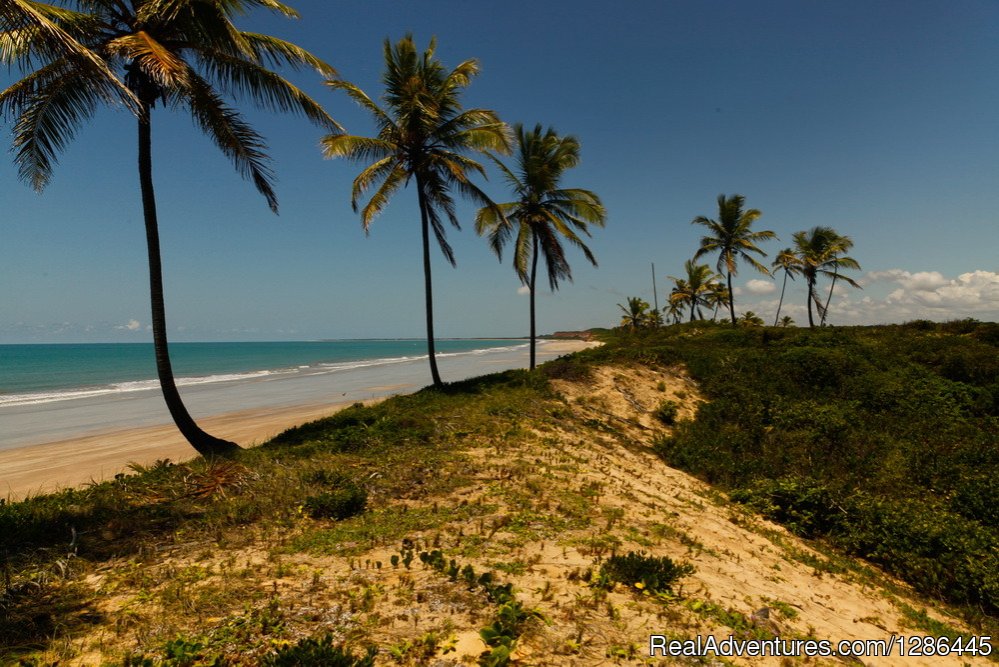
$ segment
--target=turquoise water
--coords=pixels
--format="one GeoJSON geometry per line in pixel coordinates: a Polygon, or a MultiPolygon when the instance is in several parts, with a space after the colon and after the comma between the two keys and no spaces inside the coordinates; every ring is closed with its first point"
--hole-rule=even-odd
{"type": "MultiPolygon", "coordinates": [[[[92,344],[0,345],[0,406],[29,405],[62,400],[138,391],[158,387],[152,344],[113,344],[92,344]]],[[[321,374],[356,368],[400,363],[426,357],[426,341],[410,340],[355,340],[295,342],[175,343],[170,346],[172,364],[180,386],[213,383],[278,375],[300,375],[321,374]]],[[[524,341],[505,339],[437,340],[438,355],[442,357],[476,355],[490,349],[522,346],[524,341]]]]}

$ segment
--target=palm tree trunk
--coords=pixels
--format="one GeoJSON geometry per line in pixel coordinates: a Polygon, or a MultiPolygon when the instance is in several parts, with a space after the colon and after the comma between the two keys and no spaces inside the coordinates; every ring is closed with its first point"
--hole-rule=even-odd
{"type": "Polygon", "coordinates": [[[429,215],[423,181],[418,173],[416,179],[421,219],[423,260],[424,270],[428,357],[434,386],[440,388],[443,384],[438,370],[435,353],[435,344],[433,322],[433,303],[431,269],[429,229],[429,215]]]}
{"type": "Polygon", "coordinates": [[[733,327],[737,326],[736,321],[734,306],[734,294],[732,286],[732,275],[731,271],[727,271],[727,279],[729,295],[729,303],[731,319],[731,324],[733,327]]]}
{"type": "MultiPolygon", "coordinates": [[[[652,284],[653,288],[654,298],[654,304],[655,312],[658,314],[659,310],[657,292],[654,263],[651,263],[652,284]]],[[[653,327],[659,327],[657,319],[653,321],[653,327]]]]}
{"type": "Polygon", "coordinates": [[[147,239],[152,327],[157,371],[163,395],[169,411],[179,430],[197,452],[207,458],[229,455],[241,448],[234,443],[214,437],[201,429],[194,421],[187,410],[176,387],[169,354],[166,325],[165,308],[156,208],[152,176],[150,104],[142,101],[138,123],[138,162],[144,221],[147,239]]]}
{"type": "Polygon", "coordinates": [[[788,276],[786,269],[785,268],[784,282],[783,280],[782,290],[777,311],[775,318],[774,325],[776,327],[778,323],[780,310],[781,310],[783,300],[785,293],[786,288],[786,284],[788,276]]]}
{"type": "Polygon", "coordinates": [[[821,314],[820,327],[825,325],[827,315],[834,289],[838,276],[838,266],[835,267],[831,286],[825,305],[822,309],[821,314]]]}
{"type": "Polygon", "coordinates": [[[814,290],[815,281],[814,277],[809,276],[807,279],[808,283],[808,290],[807,301],[808,311],[809,327],[814,329],[814,323],[812,309],[812,303],[815,298],[815,288],[814,290]]]}
{"type": "Polygon", "coordinates": [[[536,364],[536,321],[535,298],[536,275],[538,260],[538,238],[537,234],[533,234],[533,250],[532,265],[529,288],[530,290],[530,355],[529,370],[534,371],[536,364]]]}

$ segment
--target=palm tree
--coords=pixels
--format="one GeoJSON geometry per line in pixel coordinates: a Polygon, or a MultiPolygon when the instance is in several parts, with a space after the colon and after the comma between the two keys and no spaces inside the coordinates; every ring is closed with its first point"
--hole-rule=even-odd
{"type": "Polygon", "coordinates": [[[92,115],[100,102],[121,102],[135,109],[138,120],[139,177],[148,254],[153,338],[159,379],[171,417],[190,444],[203,456],[225,455],[239,446],[207,434],[192,420],[177,390],[169,357],[151,154],[151,111],[157,105],[187,108],[195,122],[233,162],[238,171],[253,182],[272,210],[278,210],[264,141],[223,98],[221,93],[233,93],[273,110],[299,112],[323,127],[338,127],[325,111],[302,91],[265,67],[271,63],[313,68],[329,76],[333,68],[297,46],[270,36],[236,30],[231,17],[259,6],[296,18],[294,9],[272,0],[76,0],[77,9],[19,0],[16,6],[32,10],[17,23],[5,5],[3,31],[0,35],[0,58],[30,74],[0,93],[0,112],[15,117],[14,145],[20,177],[39,191],[49,182],[58,153],[73,136],[81,122],[92,115]]]}
{"type": "Polygon", "coordinates": [[[490,245],[501,259],[503,247],[517,228],[513,264],[519,278],[529,288],[530,328],[530,370],[535,368],[536,320],[535,309],[535,291],[539,256],[544,256],[551,291],[557,290],[559,279],[573,280],[560,237],[580,248],[589,262],[596,266],[595,257],[576,232],[581,232],[589,236],[588,225],[604,227],[606,212],[597,195],[589,190],[561,188],[559,183],[565,171],[579,163],[579,141],[573,136],[559,137],[551,127],[543,133],[540,123],[529,133],[520,123],[513,126],[516,143],[516,173],[499,161],[495,161],[517,197],[516,201],[480,208],[476,218],[476,229],[479,234],[488,234],[490,245]]]}
{"type": "Polygon", "coordinates": [[[709,285],[709,289],[707,297],[707,305],[713,309],[712,317],[712,321],[716,321],[718,310],[729,302],[730,298],[730,294],[724,283],[720,282],[714,282],[709,285]]]}
{"type": "Polygon", "coordinates": [[[627,300],[628,305],[617,304],[623,313],[620,326],[629,328],[634,331],[638,328],[646,325],[648,321],[648,314],[649,304],[638,297],[628,297],[627,300]]]}
{"type": "Polygon", "coordinates": [[[792,270],[805,276],[808,291],[807,302],[810,329],[815,327],[812,309],[813,302],[822,316],[824,309],[816,289],[817,280],[820,275],[840,278],[856,288],[861,286],[848,277],[839,275],[839,268],[860,269],[860,265],[852,258],[839,255],[853,245],[847,237],[842,237],[830,227],[817,226],[806,232],[802,230],[793,234],[794,249],[798,264],[792,270]],[[849,244],[844,246],[844,238],[849,244]]]}
{"type": "Polygon", "coordinates": [[[695,260],[708,253],[718,252],[717,272],[726,274],[729,294],[729,307],[733,327],[736,321],[732,283],[732,276],[737,274],[737,260],[742,259],[762,273],[769,275],[768,269],[749,254],[754,253],[765,257],[766,253],[759,249],[754,243],[776,237],[773,231],[751,231],[752,224],[762,215],[758,209],[742,210],[745,199],[742,195],[734,194],[730,198],[721,193],[718,197],[718,221],[703,216],[699,216],[691,222],[708,228],[709,234],[701,238],[700,247],[694,256],[695,260]]]}
{"type": "Polygon", "coordinates": [[[794,325],[794,320],[789,316],[785,315],[784,317],[780,319],[779,326],[786,328],[794,325]]]}
{"type": "Polygon", "coordinates": [[[678,301],[670,299],[667,304],[663,309],[663,311],[667,316],[671,324],[679,324],[682,317],[683,304],[678,301]]]}
{"type": "Polygon", "coordinates": [[[763,326],[764,322],[762,318],[757,315],[752,311],[746,311],[738,321],[738,325],[746,327],[758,327],[763,326]]]}
{"type": "MultiPolygon", "coordinates": [[[[832,279],[828,295],[824,306],[821,311],[821,315],[820,326],[824,326],[825,324],[834,290],[839,274],[839,267],[860,269],[860,265],[850,258],[844,258],[854,263],[851,267],[838,262],[834,264],[832,279]]],[[[853,241],[847,236],[837,234],[830,251],[834,260],[838,254],[846,252],[853,246],[853,241]]],[[[853,287],[860,288],[859,284],[852,281],[848,281],[853,287]]]]}
{"type": "Polygon", "coordinates": [[[367,232],[373,219],[381,212],[397,189],[415,180],[421,222],[428,356],[434,386],[442,386],[435,353],[430,245],[431,228],[446,259],[453,266],[457,263],[447,239],[442,213],[455,228],[460,228],[451,189],[483,205],[493,204],[488,197],[469,180],[469,171],[485,175],[482,166],[465,155],[470,152],[509,151],[508,128],[493,111],[479,108],[462,110],[460,95],[478,72],[477,60],[466,60],[449,72],[435,57],[436,39],[420,55],[411,35],[406,35],[393,46],[387,39],[384,44],[384,110],[358,87],[342,79],[332,78],[326,82],[331,88],[343,91],[374,117],[378,136],[371,138],[335,132],[320,140],[326,158],[340,157],[360,162],[371,162],[353,181],[352,206],[357,212],[359,198],[373,186],[375,191],[360,211],[363,229],[367,232]]]}
{"type": "Polygon", "coordinates": [[[786,288],[786,284],[789,277],[793,280],[798,260],[794,252],[791,248],[785,248],[777,254],[771,266],[775,269],[781,269],[784,273],[784,278],[779,302],[777,312],[775,316],[774,326],[777,326],[778,321],[786,288]]]}
{"type": "Polygon", "coordinates": [[[685,262],[686,278],[668,277],[676,283],[669,297],[671,303],[681,304],[690,307],[690,321],[694,321],[695,311],[699,318],[703,320],[703,314],[700,310],[701,306],[710,307],[710,294],[714,291],[713,284],[719,276],[713,273],[707,264],[697,264],[691,259],[685,262]]]}

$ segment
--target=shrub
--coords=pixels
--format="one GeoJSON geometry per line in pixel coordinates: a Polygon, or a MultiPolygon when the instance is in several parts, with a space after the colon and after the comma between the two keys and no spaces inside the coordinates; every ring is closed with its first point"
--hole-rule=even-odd
{"type": "Polygon", "coordinates": [[[668,557],[655,557],[647,556],[643,553],[630,552],[626,555],[613,555],[601,566],[600,577],[646,590],[652,593],[663,592],[672,592],[672,587],[680,578],[694,573],[694,567],[688,563],[678,564],[668,557]]]}
{"type": "Polygon", "coordinates": [[[361,513],[365,510],[367,499],[367,492],[361,487],[350,481],[339,488],[330,491],[307,497],[302,507],[312,518],[327,518],[342,520],[361,513]]]}
{"type": "Polygon", "coordinates": [[[356,656],[342,645],[334,645],[331,635],[327,635],[319,639],[309,638],[300,640],[297,644],[279,649],[275,652],[264,657],[261,664],[265,667],[373,667],[377,648],[369,647],[363,656],[356,656]]]}
{"type": "Polygon", "coordinates": [[[542,374],[549,379],[556,379],[579,383],[584,383],[589,382],[592,378],[592,368],[587,364],[581,362],[574,356],[568,357],[560,357],[544,364],[539,367],[542,374]]]}
{"type": "Polygon", "coordinates": [[[663,423],[670,426],[675,424],[679,409],[679,405],[675,401],[669,400],[663,400],[658,406],[653,413],[656,418],[663,423]]]}
{"type": "Polygon", "coordinates": [[[788,527],[793,533],[810,538],[825,535],[840,525],[843,519],[843,514],[829,489],[821,484],[812,480],[795,478],[785,478],[777,480],[760,482],[750,489],[741,489],[734,491],[731,495],[732,500],[749,504],[769,518],[788,527]]]}

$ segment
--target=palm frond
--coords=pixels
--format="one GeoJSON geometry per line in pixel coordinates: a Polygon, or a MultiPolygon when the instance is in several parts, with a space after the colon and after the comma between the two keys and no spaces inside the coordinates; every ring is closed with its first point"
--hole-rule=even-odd
{"type": "Polygon", "coordinates": [[[242,176],[252,181],[257,190],[263,195],[272,211],[277,212],[278,206],[273,186],[273,175],[266,152],[266,146],[262,138],[249,124],[244,121],[237,111],[226,105],[222,99],[208,83],[192,71],[188,72],[189,83],[183,94],[172,101],[188,106],[196,123],[214,142],[219,149],[229,158],[242,176]]]}
{"type": "Polygon", "coordinates": [[[105,44],[104,50],[127,61],[136,61],[143,72],[163,88],[180,88],[185,87],[189,70],[188,64],[145,31],[141,30],[137,32],[112,39],[105,44]]]}
{"type": "Polygon", "coordinates": [[[325,80],[323,84],[335,90],[341,90],[346,94],[356,103],[374,116],[379,126],[395,126],[394,122],[388,114],[384,111],[374,102],[360,88],[344,80],[333,78],[325,80]]]}
{"type": "Polygon", "coordinates": [[[344,158],[353,161],[381,160],[386,157],[395,154],[395,146],[390,143],[380,139],[342,134],[325,135],[319,142],[324,156],[329,159],[336,158],[344,158]]]}
{"type": "Polygon", "coordinates": [[[510,217],[517,209],[516,203],[505,203],[479,208],[475,218],[475,228],[478,235],[488,234],[490,246],[496,255],[502,260],[502,250],[512,231],[513,225],[510,217]]]}
{"type": "Polygon", "coordinates": [[[352,189],[351,204],[354,211],[358,210],[357,202],[370,187],[375,182],[386,177],[395,169],[399,166],[396,160],[391,155],[375,162],[370,165],[361,172],[354,180],[352,184],[352,189]]]}
{"type": "Polygon", "coordinates": [[[387,174],[381,184],[373,194],[361,211],[362,226],[367,234],[374,218],[384,209],[392,195],[406,180],[407,175],[404,169],[396,162],[392,162],[392,168],[387,174]]]}
{"type": "Polygon", "coordinates": [[[265,67],[249,61],[222,53],[201,51],[199,54],[201,62],[209,76],[225,91],[238,96],[242,95],[251,99],[260,106],[274,111],[300,113],[318,126],[342,132],[341,126],[313,99],[286,79],[265,67]]]}
{"type": "Polygon", "coordinates": [[[96,81],[87,79],[84,71],[73,71],[64,59],[43,68],[0,93],[0,110],[6,115],[13,111],[19,114],[13,128],[15,157],[20,179],[28,183],[37,191],[41,191],[51,179],[53,169],[57,161],[57,155],[74,136],[80,123],[91,116],[102,99],[103,76],[96,81]]]}
{"type": "Polygon", "coordinates": [[[99,55],[79,41],[94,24],[86,14],[49,4],[27,0],[3,0],[0,4],[0,28],[7,36],[7,44],[0,58],[9,65],[16,65],[23,69],[33,69],[36,62],[51,63],[64,59],[84,72],[85,78],[95,86],[97,94],[107,103],[120,101],[137,114],[139,107],[138,100],[99,55]]]}
{"type": "Polygon", "coordinates": [[[256,60],[275,67],[286,66],[296,70],[306,67],[311,68],[327,77],[334,77],[338,74],[333,67],[304,49],[290,42],[267,35],[242,31],[242,35],[253,51],[256,60]]]}

